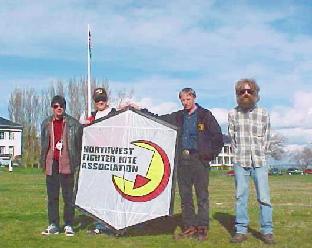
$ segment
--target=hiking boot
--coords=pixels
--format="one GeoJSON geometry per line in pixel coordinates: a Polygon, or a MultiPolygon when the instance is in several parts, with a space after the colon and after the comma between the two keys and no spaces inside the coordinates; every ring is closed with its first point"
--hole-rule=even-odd
{"type": "Polygon", "coordinates": [[[179,239],[190,238],[194,238],[197,233],[197,229],[193,226],[190,226],[185,228],[181,231],[183,232],[177,233],[179,234],[174,235],[174,239],[179,240],[179,239]]]}
{"type": "Polygon", "coordinates": [[[197,238],[199,241],[203,241],[207,240],[208,236],[208,230],[206,226],[198,226],[197,229],[197,238]]]}
{"type": "Polygon", "coordinates": [[[67,224],[64,228],[65,235],[69,237],[74,236],[75,233],[74,232],[72,226],[68,225],[67,224]]]}
{"type": "Polygon", "coordinates": [[[274,237],[273,239],[273,234],[262,234],[262,239],[265,244],[275,244],[274,237]]]}
{"type": "Polygon", "coordinates": [[[59,234],[59,229],[56,225],[52,223],[53,224],[51,224],[47,227],[48,228],[44,230],[41,234],[44,235],[59,234]]]}
{"type": "Polygon", "coordinates": [[[231,238],[230,242],[233,243],[241,243],[246,240],[247,240],[247,235],[245,234],[239,233],[235,233],[235,235],[231,238]]]}

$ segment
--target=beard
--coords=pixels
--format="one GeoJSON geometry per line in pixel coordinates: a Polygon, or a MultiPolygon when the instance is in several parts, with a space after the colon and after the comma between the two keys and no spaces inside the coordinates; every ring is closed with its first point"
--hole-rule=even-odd
{"type": "Polygon", "coordinates": [[[256,97],[252,95],[245,95],[241,96],[238,96],[237,98],[237,102],[239,106],[240,107],[244,110],[247,111],[251,109],[255,106],[257,101],[257,97],[256,97]]]}

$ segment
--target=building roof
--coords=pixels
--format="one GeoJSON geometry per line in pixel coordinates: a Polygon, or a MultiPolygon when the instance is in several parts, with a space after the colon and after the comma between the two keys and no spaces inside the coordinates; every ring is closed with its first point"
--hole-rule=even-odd
{"type": "Polygon", "coordinates": [[[0,117],[0,129],[23,129],[23,126],[21,124],[15,123],[11,121],[4,118],[0,117]]]}

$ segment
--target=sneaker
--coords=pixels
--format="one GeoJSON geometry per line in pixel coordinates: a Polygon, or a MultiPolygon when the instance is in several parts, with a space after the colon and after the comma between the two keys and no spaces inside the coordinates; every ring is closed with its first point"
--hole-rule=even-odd
{"type": "Polygon", "coordinates": [[[233,243],[241,243],[245,241],[246,239],[247,241],[247,235],[245,234],[239,233],[235,233],[235,235],[231,238],[230,242],[233,243]]]}
{"type": "Polygon", "coordinates": [[[68,225],[64,227],[64,231],[66,236],[74,236],[74,232],[72,227],[69,225],[68,225]]]}
{"type": "Polygon", "coordinates": [[[268,245],[275,244],[274,237],[273,239],[273,234],[263,234],[262,237],[262,239],[265,244],[270,244],[268,245]]]}
{"type": "Polygon", "coordinates": [[[47,227],[48,228],[44,230],[41,234],[44,235],[59,234],[59,229],[55,224],[51,224],[47,227]]]}

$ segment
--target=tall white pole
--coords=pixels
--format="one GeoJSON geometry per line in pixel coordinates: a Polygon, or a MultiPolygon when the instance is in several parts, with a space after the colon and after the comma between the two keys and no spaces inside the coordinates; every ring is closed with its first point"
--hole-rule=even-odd
{"type": "Polygon", "coordinates": [[[88,96],[87,100],[88,104],[88,116],[91,116],[91,33],[89,23],[88,25],[88,96]]]}

